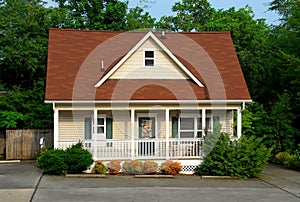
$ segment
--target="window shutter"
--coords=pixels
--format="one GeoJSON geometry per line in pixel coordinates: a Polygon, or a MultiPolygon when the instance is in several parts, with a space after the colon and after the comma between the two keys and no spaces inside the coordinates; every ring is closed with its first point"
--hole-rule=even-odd
{"type": "Polygon", "coordinates": [[[106,139],[113,139],[113,135],[112,122],[113,122],[112,118],[106,118],[106,139]]]}
{"type": "Polygon", "coordinates": [[[92,139],[92,130],[91,132],[92,127],[92,123],[91,118],[85,118],[85,139],[92,139]]]}
{"type": "Polygon", "coordinates": [[[178,117],[172,117],[172,138],[178,138],[178,117]]]}
{"type": "Polygon", "coordinates": [[[156,136],[155,131],[156,133],[155,126],[155,118],[153,117],[150,118],[152,122],[151,128],[152,134],[151,133],[151,138],[155,138],[155,134],[156,136]]]}

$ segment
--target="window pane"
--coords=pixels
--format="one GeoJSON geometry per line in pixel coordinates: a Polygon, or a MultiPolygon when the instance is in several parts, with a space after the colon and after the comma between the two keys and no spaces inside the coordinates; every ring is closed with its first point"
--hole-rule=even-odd
{"type": "Polygon", "coordinates": [[[154,60],[152,59],[146,59],[145,62],[145,66],[154,66],[154,60]]]}
{"type": "Polygon", "coordinates": [[[202,130],[202,118],[197,118],[197,128],[198,130],[202,130]]]}
{"type": "Polygon", "coordinates": [[[202,138],[202,131],[198,131],[197,134],[197,138],[202,138]]]}
{"type": "Polygon", "coordinates": [[[98,118],[97,121],[97,125],[104,125],[104,118],[98,118]]]}
{"type": "Polygon", "coordinates": [[[206,118],[206,129],[211,130],[212,129],[211,126],[211,118],[206,118]]]}
{"type": "Polygon", "coordinates": [[[180,132],[180,138],[194,138],[194,132],[180,132]]]}
{"type": "Polygon", "coordinates": [[[194,118],[180,118],[180,129],[183,130],[194,130],[194,118]]]}
{"type": "Polygon", "coordinates": [[[99,126],[101,127],[97,127],[97,133],[99,134],[100,133],[104,133],[104,126],[99,126]]]}
{"type": "Polygon", "coordinates": [[[145,51],[145,58],[154,58],[154,51],[145,51]]]}

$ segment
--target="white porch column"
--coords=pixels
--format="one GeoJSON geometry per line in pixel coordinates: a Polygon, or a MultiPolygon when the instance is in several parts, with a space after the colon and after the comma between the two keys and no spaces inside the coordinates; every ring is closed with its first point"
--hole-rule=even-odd
{"type": "Polygon", "coordinates": [[[237,111],[237,137],[240,138],[242,134],[242,110],[239,108],[237,111]]]}
{"type": "Polygon", "coordinates": [[[59,128],[58,130],[59,126],[59,110],[55,109],[54,110],[54,148],[58,148],[58,136],[59,128]]]}
{"type": "Polygon", "coordinates": [[[134,159],[134,139],[135,133],[134,128],[135,126],[134,127],[135,123],[134,125],[135,121],[134,122],[135,118],[135,110],[133,109],[131,109],[131,159],[134,159]]]}
{"type": "Polygon", "coordinates": [[[169,128],[170,130],[169,124],[170,126],[169,121],[169,109],[166,109],[165,114],[166,120],[165,118],[166,124],[166,159],[169,159],[169,142],[170,136],[170,132],[169,128]]]}
{"type": "Polygon", "coordinates": [[[96,139],[98,138],[96,138],[97,132],[97,109],[94,109],[93,116],[93,130],[92,134],[93,144],[94,145],[93,149],[94,153],[93,151],[93,156],[96,160],[97,158],[97,143],[96,139]]]}
{"type": "Polygon", "coordinates": [[[202,109],[202,136],[203,138],[206,134],[205,135],[206,123],[206,109],[202,109]]]}

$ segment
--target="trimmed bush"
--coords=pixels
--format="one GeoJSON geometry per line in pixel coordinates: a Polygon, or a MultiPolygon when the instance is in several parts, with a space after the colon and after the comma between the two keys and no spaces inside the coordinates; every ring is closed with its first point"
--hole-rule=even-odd
{"type": "Polygon", "coordinates": [[[110,173],[114,174],[118,173],[121,169],[121,161],[119,160],[111,160],[107,165],[108,168],[110,173]]]}
{"type": "Polygon", "coordinates": [[[74,144],[71,148],[66,149],[65,151],[60,149],[47,149],[43,151],[38,155],[37,162],[37,166],[43,170],[45,174],[49,174],[58,175],[70,173],[70,174],[74,174],[81,173],[82,171],[87,169],[93,162],[92,156],[90,152],[82,148],[82,143],[78,142],[75,146],[74,144]]]}
{"type": "Polygon", "coordinates": [[[66,174],[67,170],[67,166],[65,162],[65,154],[64,150],[56,149],[52,149],[50,150],[46,150],[42,152],[41,153],[37,159],[37,166],[42,169],[45,174],[57,175],[66,174]]]}
{"type": "MultiPolygon", "coordinates": [[[[249,137],[243,136],[240,140],[236,141],[230,141],[230,134],[218,133],[219,140],[216,144],[204,159],[204,162],[195,169],[195,173],[199,175],[227,176],[234,176],[242,178],[247,178],[258,177],[262,172],[267,164],[268,159],[271,154],[271,149],[266,148],[261,142],[263,141],[256,137],[249,137]]],[[[212,133],[206,136],[216,135],[212,133]]],[[[215,138],[207,137],[213,139],[215,138]]]]}
{"type": "Polygon", "coordinates": [[[129,161],[125,161],[123,164],[123,169],[127,172],[133,174],[141,174],[143,170],[143,162],[140,160],[133,160],[129,161]]]}
{"type": "Polygon", "coordinates": [[[92,155],[88,150],[84,149],[83,150],[83,146],[81,142],[80,142],[71,147],[66,149],[65,154],[65,162],[67,166],[67,173],[71,174],[75,174],[80,173],[85,170],[93,163],[92,155]]]}
{"type": "Polygon", "coordinates": [[[143,173],[153,173],[157,172],[158,168],[158,164],[156,162],[149,160],[147,161],[145,161],[143,165],[143,173]]]}

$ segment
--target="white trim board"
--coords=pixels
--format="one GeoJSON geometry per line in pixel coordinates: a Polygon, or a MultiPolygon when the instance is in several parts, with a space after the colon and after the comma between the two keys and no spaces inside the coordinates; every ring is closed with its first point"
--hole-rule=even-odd
{"type": "Polygon", "coordinates": [[[163,51],[180,67],[196,84],[201,87],[204,87],[204,85],[187,69],[174,55],[150,30],[130,51],[129,52],[101,79],[100,80],[95,86],[96,87],[98,87],[102,85],[106,80],[110,78],[113,73],[116,72],[116,71],[128,58],[132,56],[137,49],[140,48],[145,41],[149,39],[147,38],[152,38],[163,51]]]}

